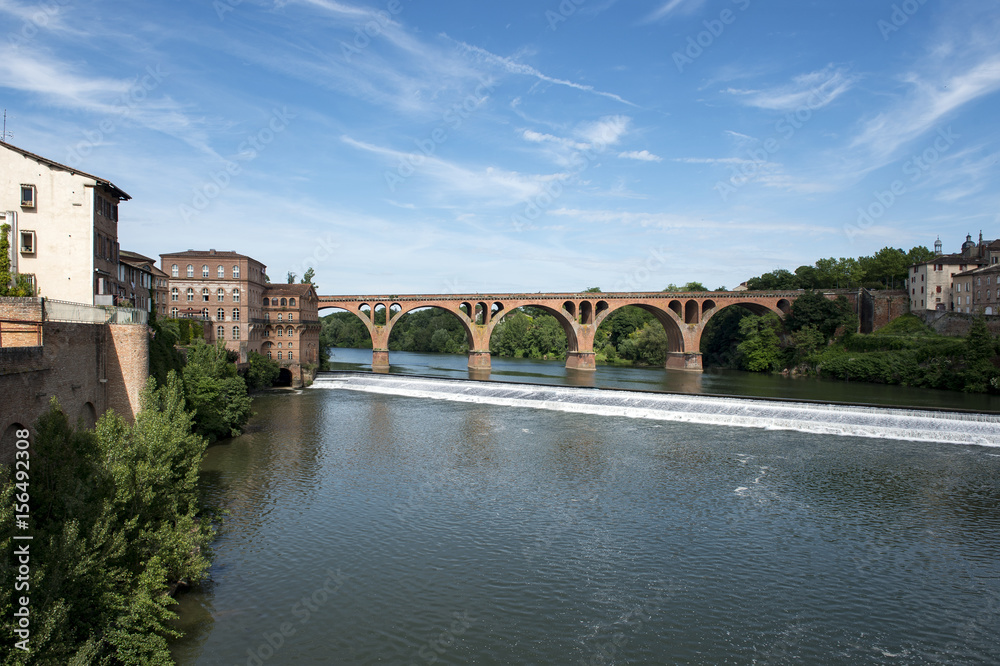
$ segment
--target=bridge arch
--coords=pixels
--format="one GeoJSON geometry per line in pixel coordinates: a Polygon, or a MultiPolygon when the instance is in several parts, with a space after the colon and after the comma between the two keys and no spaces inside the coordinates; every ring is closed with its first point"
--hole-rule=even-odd
{"type": "Polygon", "coordinates": [[[497,325],[507,316],[517,312],[520,307],[533,307],[542,310],[556,319],[565,333],[567,341],[567,352],[578,352],[579,342],[575,319],[566,309],[564,304],[563,308],[558,309],[549,304],[530,302],[519,302],[515,304],[508,304],[510,309],[504,309],[496,318],[491,319],[487,327],[485,343],[488,350],[494,331],[497,325]]]}
{"type": "Polygon", "coordinates": [[[668,352],[679,353],[685,352],[684,336],[681,327],[683,322],[682,315],[674,308],[675,304],[680,305],[680,301],[674,300],[670,301],[666,310],[650,304],[629,300],[623,300],[610,305],[600,312],[594,323],[594,329],[595,333],[602,323],[615,312],[627,306],[637,307],[653,315],[663,327],[667,335],[668,343],[668,352]]]}
{"type": "Polygon", "coordinates": [[[701,323],[703,329],[710,319],[721,311],[731,307],[741,307],[758,316],[766,314],[770,312],[775,314],[782,318],[790,311],[790,302],[786,299],[781,299],[776,302],[775,306],[772,307],[759,302],[739,300],[724,303],[713,308],[703,316],[701,323]],[[788,310],[782,310],[782,304],[787,304],[788,310]]]}
{"type": "Polygon", "coordinates": [[[394,307],[399,306],[398,311],[394,314],[386,325],[385,339],[387,344],[392,330],[402,317],[413,312],[426,309],[433,309],[442,311],[452,315],[461,323],[466,335],[470,351],[475,349],[475,334],[471,322],[459,308],[454,309],[439,305],[431,304],[416,304],[404,306],[399,304],[394,304],[394,307]]]}

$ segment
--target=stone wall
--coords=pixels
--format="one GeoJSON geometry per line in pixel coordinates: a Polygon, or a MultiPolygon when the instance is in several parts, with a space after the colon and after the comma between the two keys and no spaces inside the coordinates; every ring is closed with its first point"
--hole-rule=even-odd
{"type": "MultiPolygon", "coordinates": [[[[977,315],[954,312],[921,311],[916,314],[939,334],[952,337],[965,337],[968,333],[974,319],[977,315]]],[[[1000,335],[1000,315],[984,316],[988,328],[994,336],[1000,335]]]]}

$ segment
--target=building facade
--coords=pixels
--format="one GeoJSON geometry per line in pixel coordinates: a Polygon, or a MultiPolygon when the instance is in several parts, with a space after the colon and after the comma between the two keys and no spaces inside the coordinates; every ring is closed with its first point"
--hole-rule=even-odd
{"type": "Polygon", "coordinates": [[[154,278],[155,260],[133,252],[123,250],[119,251],[119,283],[123,286],[124,296],[114,304],[118,305],[125,305],[153,313],[154,307],[154,278]]]}
{"type": "Polygon", "coordinates": [[[1000,260],[1000,240],[984,241],[980,232],[979,243],[974,242],[968,234],[960,253],[943,254],[941,250],[942,246],[940,239],[935,242],[935,257],[927,261],[912,265],[909,270],[908,289],[911,312],[930,311],[973,311],[973,293],[964,289],[969,285],[967,281],[958,279],[959,276],[969,271],[998,264],[1000,260]]]}
{"type": "Polygon", "coordinates": [[[120,202],[129,200],[130,196],[109,181],[61,164],[0,141],[0,223],[11,226],[11,271],[30,276],[37,296],[91,305],[115,305],[115,299],[125,297],[125,290],[119,279],[118,210],[120,202]]]}
{"type": "Polygon", "coordinates": [[[203,321],[209,333],[206,337],[209,341],[223,341],[227,348],[238,353],[240,362],[245,364],[251,351],[260,351],[264,333],[263,300],[266,266],[253,258],[231,251],[217,251],[213,249],[205,251],[191,250],[161,255],[161,269],[167,274],[168,288],[168,317],[193,317],[203,321]]]}
{"type": "Polygon", "coordinates": [[[1000,314],[1000,264],[992,264],[957,274],[954,279],[954,310],[960,313],[993,315],[1000,314]]]}

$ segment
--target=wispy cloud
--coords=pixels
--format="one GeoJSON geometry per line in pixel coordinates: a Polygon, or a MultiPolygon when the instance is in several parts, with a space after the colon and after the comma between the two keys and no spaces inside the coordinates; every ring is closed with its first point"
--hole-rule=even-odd
{"type": "Polygon", "coordinates": [[[800,219],[789,222],[756,220],[751,221],[721,220],[697,216],[672,214],[606,210],[592,210],[561,208],[550,212],[553,216],[563,216],[590,223],[612,224],[616,223],[623,226],[633,226],[663,230],[702,229],[752,231],[777,231],[813,234],[832,234],[843,233],[839,228],[804,224],[800,219]]]}
{"type": "Polygon", "coordinates": [[[849,74],[845,68],[835,68],[831,65],[823,69],[794,77],[790,83],[784,85],[766,89],[743,89],[729,88],[723,92],[739,97],[742,104],[763,109],[781,111],[793,111],[804,108],[814,110],[825,107],[852,87],[857,79],[849,74]]]}
{"type": "Polygon", "coordinates": [[[692,13],[698,9],[704,2],[704,0],[669,0],[645,17],[645,22],[654,22],[666,18],[675,13],[688,14],[692,13]]]}
{"type": "Polygon", "coordinates": [[[647,150],[643,150],[641,151],[628,151],[619,153],[618,157],[620,158],[648,162],[661,162],[663,158],[651,153],[647,150]]]}
{"type": "Polygon", "coordinates": [[[630,106],[638,106],[616,94],[598,90],[590,86],[548,76],[528,65],[494,54],[479,47],[473,46],[463,42],[457,42],[460,48],[484,62],[500,68],[508,73],[533,77],[541,81],[579,90],[608,98],[630,106]]]}

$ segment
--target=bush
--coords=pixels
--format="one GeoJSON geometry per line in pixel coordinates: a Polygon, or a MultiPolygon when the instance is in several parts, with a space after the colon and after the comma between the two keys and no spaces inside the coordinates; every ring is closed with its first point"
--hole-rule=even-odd
{"type": "Polygon", "coordinates": [[[196,340],[189,352],[187,362],[183,372],[184,387],[189,406],[195,411],[195,431],[213,441],[222,437],[236,437],[252,415],[251,403],[244,380],[238,376],[236,368],[231,361],[223,343],[209,345],[202,340],[196,340]]]}
{"type": "Polygon", "coordinates": [[[250,390],[257,390],[273,386],[280,373],[280,367],[277,362],[257,352],[251,352],[248,361],[248,368],[246,372],[245,379],[247,386],[250,390]]]}

